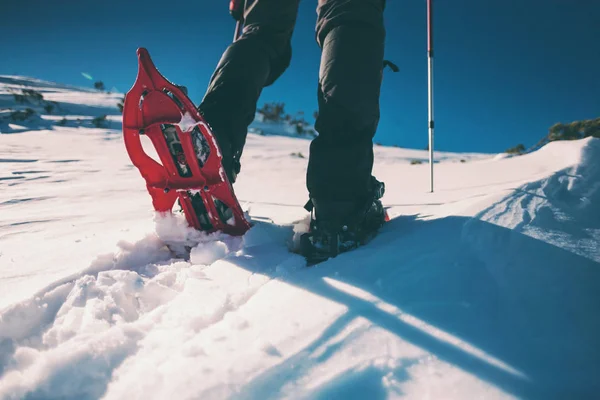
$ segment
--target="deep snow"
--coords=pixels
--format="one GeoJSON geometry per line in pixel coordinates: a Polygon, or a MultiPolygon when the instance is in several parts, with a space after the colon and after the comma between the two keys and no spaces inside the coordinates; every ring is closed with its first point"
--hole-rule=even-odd
{"type": "Polygon", "coordinates": [[[0,109],[15,108],[10,91],[33,87],[61,105],[56,115],[42,115],[15,126],[0,122],[0,354],[0,398],[317,398],[382,398],[449,399],[480,398],[597,398],[600,372],[600,139],[552,143],[533,153],[518,157],[472,154],[438,153],[436,193],[428,193],[428,165],[409,165],[412,160],[426,160],[426,152],[376,146],[375,175],[388,185],[384,202],[393,218],[370,245],[308,269],[302,258],[288,251],[297,233],[306,228],[304,174],[309,141],[289,137],[249,135],[236,192],[256,224],[243,238],[201,234],[188,229],[180,216],[165,218],[153,214],[143,181],[128,159],[121,139],[119,114],[114,106],[121,95],[100,93],[21,77],[0,77],[0,109]],[[192,245],[189,257],[176,258],[164,247],[165,242],[192,245]],[[109,113],[109,128],[92,128],[88,120],[109,113]],[[71,122],[61,127],[55,123],[66,115],[71,122]]]}

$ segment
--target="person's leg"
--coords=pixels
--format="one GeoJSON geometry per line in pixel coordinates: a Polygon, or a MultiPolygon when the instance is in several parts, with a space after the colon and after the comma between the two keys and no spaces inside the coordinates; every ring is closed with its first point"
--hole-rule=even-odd
{"type": "Polygon", "coordinates": [[[383,194],[383,185],[372,176],[373,158],[373,139],[379,120],[379,98],[382,75],[385,34],[383,19],[385,0],[319,0],[317,28],[317,40],[322,49],[318,90],[319,112],[315,127],[319,135],[311,144],[307,181],[307,185],[314,208],[314,217],[311,221],[310,231],[300,238],[300,251],[311,265],[355,248],[371,239],[385,220],[385,212],[380,199],[383,194]]]}
{"type": "Polygon", "coordinates": [[[207,91],[199,109],[211,126],[223,153],[223,165],[232,183],[240,169],[239,160],[246,140],[247,128],[254,118],[258,99],[263,88],[273,83],[287,68],[291,59],[291,38],[295,24],[299,0],[248,0],[245,15],[245,25],[243,35],[225,51],[212,77],[207,91]]]}
{"type": "MultiPolygon", "coordinates": [[[[383,18],[385,0],[318,0],[317,40],[322,49],[318,90],[319,112],[315,127],[320,135],[311,143],[309,165],[307,173],[307,187],[317,210],[317,218],[319,218],[319,208],[327,210],[330,203],[332,212],[350,212],[354,204],[367,202],[373,188],[372,172],[373,160],[373,139],[379,120],[379,99],[383,65],[385,33],[383,18]],[[339,204],[350,204],[349,209],[345,210],[339,204]]],[[[326,217],[328,211],[320,213],[326,217]]]]}

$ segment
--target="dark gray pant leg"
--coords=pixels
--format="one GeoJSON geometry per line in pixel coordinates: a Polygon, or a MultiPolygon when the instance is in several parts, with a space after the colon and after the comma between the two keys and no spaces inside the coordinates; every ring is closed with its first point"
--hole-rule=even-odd
{"type": "Polygon", "coordinates": [[[307,187],[312,198],[324,201],[361,201],[369,193],[373,161],[373,139],[379,120],[379,100],[384,52],[385,32],[383,21],[384,0],[319,0],[317,28],[317,39],[322,51],[318,90],[319,112],[315,127],[320,135],[311,143],[309,164],[307,175],[307,187]]]}
{"type": "Polygon", "coordinates": [[[291,38],[294,28],[300,0],[248,0],[245,15],[246,22],[243,35],[225,51],[212,77],[206,94],[199,108],[212,128],[223,153],[223,163],[227,171],[239,172],[239,160],[245,143],[248,127],[254,118],[258,99],[263,88],[273,83],[288,67],[291,59],[291,38]]]}

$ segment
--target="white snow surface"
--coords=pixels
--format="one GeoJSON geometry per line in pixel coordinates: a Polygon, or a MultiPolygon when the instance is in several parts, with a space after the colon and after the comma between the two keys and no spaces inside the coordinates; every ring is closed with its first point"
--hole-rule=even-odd
{"type": "Polygon", "coordinates": [[[305,178],[309,141],[285,136],[249,135],[236,192],[255,225],[243,238],[196,232],[187,227],[181,215],[155,216],[144,182],[124,151],[116,102],[122,95],[80,89],[24,77],[1,76],[0,103],[4,115],[16,106],[11,98],[15,90],[34,88],[62,106],[53,116],[43,114],[17,124],[0,123],[0,361],[0,399],[226,399],[415,399],[598,398],[600,391],[600,139],[553,143],[521,157],[449,153],[437,153],[436,193],[428,193],[428,165],[411,165],[412,160],[427,160],[425,151],[376,146],[375,175],[387,184],[384,202],[392,218],[369,245],[308,269],[300,256],[289,251],[307,223],[305,178]],[[93,128],[84,121],[109,113],[110,127],[93,128]],[[192,250],[176,256],[165,244],[192,250]],[[64,116],[79,123],[56,124],[64,116]]]}

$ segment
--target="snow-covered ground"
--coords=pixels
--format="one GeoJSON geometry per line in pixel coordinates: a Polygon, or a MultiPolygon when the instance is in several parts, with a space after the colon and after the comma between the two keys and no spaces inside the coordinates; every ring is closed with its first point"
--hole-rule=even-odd
{"type": "Polygon", "coordinates": [[[60,107],[47,116],[38,104],[36,116],[19,123],[0,122],[0,308],[0,399],[27,398],[259,399],[286,398],[345,399],[598,398],[600,388],[600,139],[552,143],[534,153],[514,158],[493,155],[438,153],[436,193],[428,193],[428,165],[411,165],[412,160],[426,160],[426,152],[377,146],[375,175],[388,184],[384,202],[393,218],[370,245],[311,268],[288,249],[307,214],[302,208],[307,196],[304,183],[309,141],[287,137],[249,135],[236,192],[256,224],[243,238],[204,236],[186,229],[180,218],[155,218],[142,178],[129,161],[120,134],[120,115],[115,106],[121,95],[89,91],[21,77],[0,77],[0,119],[17,107],[12,96],[24,87],[36,89],[60,107]],[[189,259],[173,259],[163,242],[184,241],[193,246],[189,259]],[[109,113],[107,128],[94,128],[88,121],[109,113]]]}

